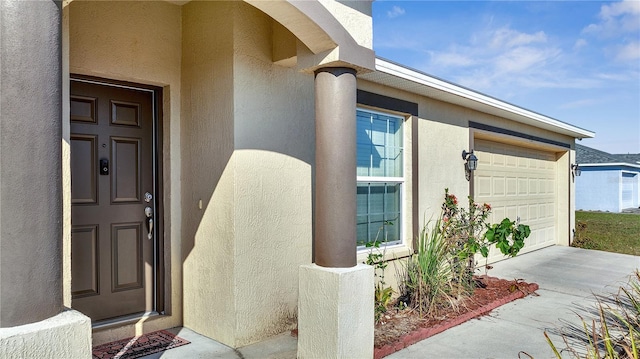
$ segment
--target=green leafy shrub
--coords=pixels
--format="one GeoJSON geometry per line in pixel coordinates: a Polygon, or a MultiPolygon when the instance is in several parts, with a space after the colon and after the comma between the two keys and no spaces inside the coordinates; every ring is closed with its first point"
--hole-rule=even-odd
{"type": "Polygon", "coordinates": [[[480,253],[484,258],[488,258],[490,246],[494,246],[500,250],[502,254],[513,257],[524,247],[525,239],[529,237],[531,231],[528,225],[520,224],[507,218],[496,224],[488,224],[488,218],[491,212],[491,206],[487,204],[477,204],[472,197],[468,197],[468,208],[459,208],[457,198],[445,188],[445,197],[442,207],[442,231],[450,244],[453,256],[458,260],[454,271],[459,276],[458,280],[469,287],[469,290],[473,290],[473,276],[476,264],[475,255],[480,253]]]}

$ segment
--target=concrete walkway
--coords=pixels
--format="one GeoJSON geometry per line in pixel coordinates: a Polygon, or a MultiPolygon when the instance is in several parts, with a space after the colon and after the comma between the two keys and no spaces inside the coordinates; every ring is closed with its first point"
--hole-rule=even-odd
{"type": "MultiPolygon", "coordinates": [[[[584,308],[591,308],[594,300],[593,293],[606,293],[616,291],[619,284],[624,283],[636,268],[640,268],[640,257],[556,246],[547,248],[494,264],[494,268],[489,271],[489,275],[509,279],[520,278],[528,282],[535,282],[539,284],[538,296],[529,296],[498,308],[486,316],[470,321],[413,345],[386,358],[518,358],[520,351],[537,358],[550,358],[554,356],[543,335],[545,330],[560,350],[565,345],[557,334],[561,328],[569,323],[580,324],[576,312],[584,313],[584,308]]],[[[191,344],[161,353],[144,357],[169,359],[188,358],[273,358],[292,359],[296,357],[297,340],[286,333],[262,342],[238,349],[232,349],[184,328],[174,328],[172,332],[192,342],[191,344]]],[[[528,358],[523,354],[519,355],[523,358],[528,358]]]]}

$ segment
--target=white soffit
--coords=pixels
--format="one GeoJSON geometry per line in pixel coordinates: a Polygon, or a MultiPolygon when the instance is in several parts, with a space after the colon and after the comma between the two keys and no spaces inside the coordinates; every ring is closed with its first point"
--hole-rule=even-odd
{"type": "Polygon", "coordinates": [[[622,162],[618,162],[619,163],[581,163],[580,162],[579,167],[614,167],[612,166],[619,167],[626,167],[639,168],[640,170],[640,164],[626,163],[622,162]]]}
{"type": "Polygon", "coordinates": [[[576,138],[593,138],[595,133],[563,122],[522,108],[497,99],[416,71],[376,57],[375,63],[376,71],[360,75],[359,78],[383,85],[406,91],[441,101],[457,105],[525,124],[570,136],[576,138]]]}

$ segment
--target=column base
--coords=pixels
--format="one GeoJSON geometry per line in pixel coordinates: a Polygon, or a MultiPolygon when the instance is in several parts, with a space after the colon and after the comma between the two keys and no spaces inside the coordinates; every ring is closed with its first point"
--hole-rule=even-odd
{"type": "Polygon", "coordinates": [[[90,318],[74,310],[68,309],[55,316],[39,322],[14,327],[0,328],[0,358],[85,358],[90,359],[92,355],[92,331],[90,318]]]}
{"type": "Polygon", "coordinates": [[[298,358],[373,358],[374,348],[374,267],[362,264],[349,268],[328,268],[311,264],[301,266],[299,273],[298,344],[298,358]]]}

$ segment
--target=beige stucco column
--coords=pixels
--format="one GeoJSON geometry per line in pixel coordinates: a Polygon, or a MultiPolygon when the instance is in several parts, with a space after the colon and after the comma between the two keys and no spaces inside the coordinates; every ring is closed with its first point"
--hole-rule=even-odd
{"type": "Polygon", "coordinates": [[[316,148],[316,168],[315,177],[316,181],[315,200],[315,238],[314,247],[316,264],[325,267],[352,267],[356,265],[356,78],[354,69],[338,67],[318,69],[315,74],[316,148]]]}
{"type": "Polygon", "coordinates": [[[61,228],[62,205],[61,190],[61,99],[60,7],[52,1],[40,2],[4,1],[0,3],[1,42],[0,47],[1,63],[0,102],[0,216],[0,326],[5,327],[25,324],[51,317],[62,311],[61,228]]]}
{"type": "Polygon", "coordinates": [[[61,131],[62,111],[61,4],[50,0],[32,1],[10,1],[0,1],[0,251],[0,357],[79,357],[90,355],[91,331],[89,319],[74,311],[64,311],[62,291],[62,226],[61,131]]]}

